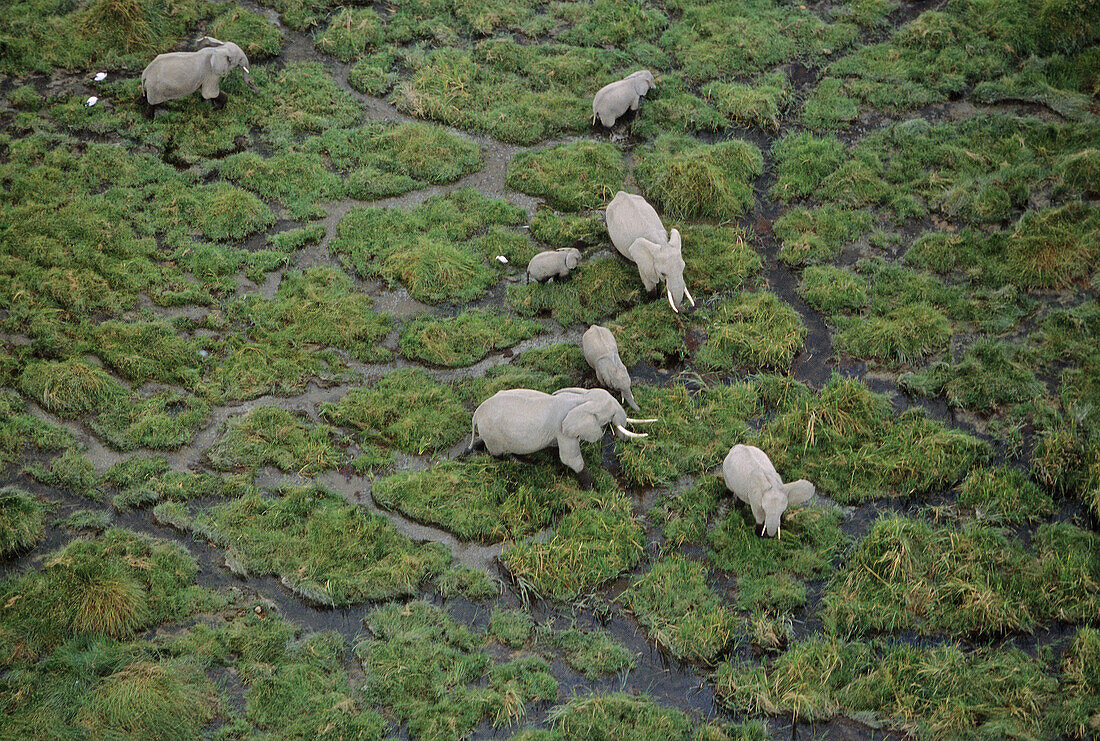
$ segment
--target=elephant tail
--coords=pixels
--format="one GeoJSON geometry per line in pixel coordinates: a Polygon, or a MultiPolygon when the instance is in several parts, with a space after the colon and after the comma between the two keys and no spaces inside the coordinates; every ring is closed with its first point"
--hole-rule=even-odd
{"type": "Polygon", "coordinates": [[[468,449],[472,450],[474,446],[475,442],[477,438],[476,427],[476,417],[472,417],[471,422],[471,440],[468,449]]]}

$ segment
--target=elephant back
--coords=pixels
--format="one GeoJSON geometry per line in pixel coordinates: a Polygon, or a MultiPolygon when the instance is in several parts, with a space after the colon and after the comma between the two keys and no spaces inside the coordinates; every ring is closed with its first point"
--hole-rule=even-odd
{"type": "Polygon", "coordinates": [[[606,208],[605,217],[610,238],[619,253],[630,260],[629,248],[638,238],[644,238],[661,245],[667,244],[668,236],[656,211],[642,196],[633,195],[620,190],[606,208]]]}

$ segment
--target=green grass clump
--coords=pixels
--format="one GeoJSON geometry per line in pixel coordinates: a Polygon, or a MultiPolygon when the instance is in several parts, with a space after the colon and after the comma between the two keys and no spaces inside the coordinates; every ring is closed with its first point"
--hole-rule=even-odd
{"type": "Polygon", "coordinates": [[[321,151],[328,155],[335,167],[350,172],[348,191],[354,197],[379,197],[398,194],[426,184],[445,184],[454,182],[480,168],[482,162],[479,146],[470,138],[452,133],[440,126],[418,123],[391,124],[369,123],[355,128],[328,130],[303,145],[305,151],[321,151]],[[382,186],[375,184],[369,186],[379,190],[375,193],[360,192],[359,186],[353,187],[351,181],[357,181],[368,172],[373,178],[394,179],[411,184],[403,189],[381,190],[382,186]]]}
{"type": "Polygon", "coordinates": [[[789,134],[777,140],[772,146],[772,154],[776,164],[777,180],[771,191],[772,197],[782,201],[786,201],[819,195],[825,179],[844,163],[846,156],[843,144],[834,136],[818,137],[805,133],[789,134]]]}
{"type": "Polygon", "coordinates": [[[681,227],[685,263],[684,278],[689,290],[693,291],[693,296],[698,296],[698,291],[715,292],[725,289],[742,290],[751,287],[755,275],[762,268],[762,259],[753,247],[751,233],[739,228],[735,228],[698,224],[681,227]]]}
{"type": "Polygon", "coordinates": [[[200,204],[197,210],[197,225],[202,234],[212,240],[218,241],[239,240],[264,230],[275,222],[275,217],[270,208],[254,195],[249,192],[226,183],[220,183],[198,190],[198,196],[200,204]]]}
{"type": "Polygon", "coordinates": [[[0,465],[7,465],[16,461],[29,449],[45,452],[59,451],[71,446],[74,442],[73,435],[63,428],[47,423],[27,412],[25,400],[13,391],[0,389],[0,465]]]}
{"type": "Polygon", "coordinates": [[[374,483],[372,494],[379,506],[397,510],[415,520],[432,524],[454,533],[464,540],[498,542],[503,539],[517,539],[551,525],[580,494],[571,473],[563,474],[561,465],[551,452],[530,466],[511,460],[480,456],[461,461],[443,461],[426,470],[393,475],[374,483]]]}
{"type": "Polygon", "coordinates": [[[527,613],[521,610],[499,608],[495,607],[491,613],[489,633],[502,643],[512,648],[521,648],[532,636],[534,629],[533,621],[527,613]]]}
{"type": "Polygon", "coordinates": [[[491,578],[483,571],[464,566],[450,567],[438,577],[436,583],[437,591],[445,600],[455,596],[460,596],[472,601],[479,601],[495,598],[501,593],[498,581],[491,578]]]}
{"type": "Polygon", "coordinates": [[[419,369],[390,372],[371,386],[352,390],[338,402],[322,404],[319,415],[332,424],[356,430],[363,442],[381,444],[399,449],[406,453],[417,455],[446,448],[457,442],[468,430],[469,418],[465,408],[458,400],[452,387],[435,382],[419,369]]]}
{"type": "Polygon", "coordinates": [[[390,50],[385,49],[372,54],[361,56],[353,65],[348,74],[348,84],[357,91],[372,96],[380,97],[391,91],[399,78],[394,68],[398,57],[390,50]]]}
{"type": "Polygon", "coordinates": [[[602,676],[615,675],[624,675],[635,666],[635,656],[607,632],[600,630],[585,631],[576,629],[555,630],[548,624],[537,626],[535,633],[536,642],[539,647],[550,647],[562,654],[564,660],[570,667],[584,675],[589,680],[595,680],[602,676]]]}
{"type": "Polygon", "coordinates": [[[238,7],[228,9],[212,20],[207,29],[207,34],[219,39],[236,43],[245,53],[252,62],[278,56],[282,50],[285,40],[284,34],[277,26],[262,15],[238,7]]]}
{"type": "Polygon", "coordinates": [[[647,486],[670,483],[683,474],[699,474],[716,466],[736,442],[743,440],[749,431],[747,421],[760,413],[759,398],[756,391],[750,384],[711,385],[695,391],[680,383],[662,388],[636,384],[632,392],[645,415],[658,418],[659,422],[646,426],[649,438],[615,442],[623,474],[631,483],[647,486]]]}
{"type": "Polygon", "coordinates": [[[867,305],[870,286],[862,276],[847,270],[826,265],[827,266],[810,266],[805,269],[798,289],[800,294],[809,305],[822,313],[833,314],[843,311],[858,311],[867,305]]]}
{"type": "Polygon", "coordinates": [[[652,144],[639,151],[635,175],[647,199],[666,217],[685,218],[737,219],[752,207],[752,182],[762,173],[763,165],[760,151],[748,142],[733,140],[711,145],[707,145],[690,138],[663,135],[652,144]]]}
{"type": "Polygon", "coordinates": [[[1063,206],[1025,214],[1008,237],[1006,256],[1008,263],[1005,267],[1015,278],[1013,283],[1028,288],[1062,288],[1085,283],[1095,274],[1097,260],[1100,259],[1100,209],[1090,207],[1079,201],[1063,206]]]}
{"type": "Polygon", "coordinates": [[[960,505],[972,508],[979,512],[981,518],[1013,524],[1043,521],[1055,512],[1054,503],[1050,495],[1042,490],[1019,471],[1008,466],[978,468],[972,471],[960,485],[958,500],[960,505]]]}
{"type": "Polygon", "coordinates": [[[185,659],[168,659],[161,661],[136,661],[103,678],[91,691],[76,716],[76,722],[94,737],[144,738],[168,741],[181,736],[198,737],[202,729],[214,719],[219,704],[217,693],[213,684],[201,667],[185,659]]]}
{"type": "Polygon", "coordinates": [[[400,350],[408,357],[447,367],[463,367],[472,365],[483,358],[490,352],[506,348],[545,330],[537,321],[518,319],[499,312],[476,309],[469,309],[450,319],[439,318],[432,315],[422,315],[403,327],[400,339],[400,350]]]}
{"type": "Polygon", "coordinates": [[[686,543],[701,543],[706,535],[708,522],[718,510],[719,501],[729,494],[722,478],[713,476],[700,476],[691,488],[679,494],[665,494],[658,501],[658,506],[650,511],[650,518],[662,524],[662,533],[671,547],[678,548],[686,543]]]}
{"type": "Polygon", "coordinates": [[[47,465],[39,463],[30,466],[24,471],[42,483],[61,488],[84,497],[99,499],[101,495],[97,488],[99,479],[94,466],[77,447],[70,447],[60,455],[51,459],[47,465]]]}
{"type": "Polygon", "coordinates": [[[774,222],[775,235],[782,243],[780,259],[789,266],[796,267],[826,263],[835,258],[844,245],[857,239],[870,228],[872,219],[870,213],[863,211],[852,211],[827,206],[817,209],[791,209],[774,222]]]}
{"type": "Polygon", "coordinates": [[[745,84],[733,82],[711,82],[702,88],[703,95],[731,124],[748,127],[754,126],[763,130],[773,132],[778,131],[781,117],[792,100],[789,78],[782,72],[774,72],[763,75],[752,84],[745,84]]]}
{"type": "Polygon", "coordinates": [[[586,498],[579,496],[574,509],[561,520],[552,538],[545,542],[526,541],[507,548],[499,558],[519,585],[547,599],[566,601],[574,598],[582,591],[596,587],[637,564],[643,553],[643,530],[632,514],[630,503],[619,491],[602,494],[593,494],[586,498]]]}
{"type": "Polygon", "coordinates": [[[101,478],[101,487],[109,485],[118,492],[112,497],[112,505],[121,512],[163,501],[179,502],[208,497],[233,497],[254,492],[249,473],[226,477],[204,472],[172,471],[166,458],[160,457],[134,457],[121,462],[109,468],[101,478]]]}
{"type": "Polygon", "coordinates": [[[894,365],[911,365],[945,350],[953,334],[951,322],[938,308],[921,302],[894,308],[884,315],[846,318],[839,322],[839,330],[835,337],[836,349],[858,359],[877,360],[894,365]]]}
{"type": "Polygon", "coordinates": [[[680,710],[661,706],[645,695],[611,694],[595,694],[575,698],[551,711],[552,728],[545,737],[546,741],[600,741],[604,739],[622,739],[626,741],[641,741],[645,739],[660,739],[670,741],[763,741],[766,737],[764,727],[757,723],[723,726],[714,721],[696,727],[692,719],[680,710]]]}
{"type": "Polygon", "coordinates": [[[925,633],[944,632],[954,635],[994,635],[1005,631],[1032,630],[1040,621],[1056,618],[1072,622],[1084,616],[1100,602],[1100,567],[1087,554],[1097,536],[1067,524],[1043,525],[1036,534],[1037,555],[1033,556],[996,529],[977,524],[957,530],[948,526],[934,526],[900,517],[889,517],[878,521],[858,544],[845,571],[837,577],[826,596],[825,621],[832,632],[913,629],[925,633]]]}
{"type": "Polygon", "coordinates": [[[579,268],[572,272],[568,281],[543,284],[510,285],[507,289],[507,302],[521,316],[533,316],[548,313],[565,328],[580,323],[591,324],[620,311],[635,302],[643,293],[642,285],[634,265],[618,257],[599,257],[583,262],[579,268]]]}
{"type": "Polygon", "coordinates": [[[1092,732],[1097,708],[1100,703],[1100,631],[1094,628],[1081,627],[1062,660],[1061,693],[1063,702],[1051,710],[1055,725],[1074,738],[1086,739],[1092,732]]]}
{"type": "Polygon", "coordinates": [[[302,152],[290,152],[265,158],[253,152],[243,152],[229,156],[218,163],[218,171],[223,177],[238,183],[268,200],[277,200],[285,205],[292,216],[300,220],[323,217],[326,213],[319,203],[335,199],[343,190],[340,179],[325,167],[320,157],[302,152]]]}
{"type": "Polygon", "coordinates": [[[1045,710],[1056,702],[1056,682],[1050,677],[1044,664],[1019,650],[982,648],[969,652],[954,646],[925,648],[892,644],[879,648],[871,644],[813,637],[794,646],[768,667],[730,662],[719,667],[716,692],[727,707],[737,712],[790,716],[803,720],[824,720],[841,713],[847,715],[869,712],[890,727],[931,738],[997,737],[1012,735],[1039,737],[1045,710]]]}
{"type": "Polygon", "coordinates": [[[502,269],[493,256],[484,254],[473,239],[483,228],[494,225],[516,226],[526,218],[523,211],[503,201],[489,199],[470,189],[462,189],[440,196],[435,196],[411,211],[396,209],[357,209],[348,213],[337,226],[337,237],[330,245],[331,251],[349,264],[360,276],[384,278],[390,285],[402,284],[414,299],[431,303],[474,300],[484,295],[490,285],[496,281],[502,269]]]}
{"type": "Polygon", "coordinates": [[[73,512],[60,523],[71,530],[89,530],[99,532],[106,530],[110,527],[112,519],[111,513],[99,510],[81,509],[73,512]]]}
{"type": "Polygon", "coordinates": [[[367,8],[343,8],[333,17],[327,29],[315,38],[316,45],[320,50],[345,62],[350,62],[367,51],[376,48],[383,40],[382,21],[374,10],[367,8]]]}
{"type": "Polygon", "coordinates": [[[36,544],[44,536],[44,507],[38,499],[31,494],[17,487],[7,486],[0,490],[0,557],[5,557],[27,549],[36,544]]]}
{"type": "Polygon", "coordinates": [[[621,154],[615,145],[601,142],[579,141],[542,150],[531,150],[520,152],[509,165],[506,186],[530,195],[543,197],[552,207],[568,211],[601,207],[607,204],[622,186],[625,170],[621,154]]]}
{"type": "Polygon", "coordinates": [[[762,539],[758,537],[759,529],[748,507],[733,501],[733,510],[708,535],[712,559],[717,566],[738,576],[738,607],[760,614],[766,611],[789,611],[799,608],[805,603],[806,589],[797,578],[821,578],[832,573],[832,563],[848,541],[840,530],[841,513],[833,508],[805,505],[788,509],[784,514],[783,537],[779,539],[762,539]]]}
{"type": "Polygon", "coordinates": [[[188,552],[176,544],[115,528],[93,539],[78,538],[48,556],[43,569],[31,571],[0,583],[0,659],[30,661],[74,636],[88,635],[127,638],[147,627],[183,617],[205,605],[204,591],[192,586],[197,565],[188,552]]]}
{"type": "Polygon", "coordinates": [[[702,315],[707,323],[707,340],[695,355],[695,361],[701,369],[724,370],[746,366],[769,370],[787,370],[801,348],[807,331],[798,313],[770,292],[739,294],[702,315]]]}
{"type": "Polygon", "coordinates": [[[310,475],[336,467],[340,457],[333,444],[334,430],[326,425],[310,425],[303,417],[276,407],[257,407],[246,414],[232,418],[225,423],[217,440],[206,452],[207,459],[216,470],[225,471],[241,469],[252,470],[271,464],[283,471],[310,475]]]}
{"type": "Polygon", "coordinates": [[[128,322],[108,321],[99,324],[89,333],[94,352],[110,367],[131,382],[140,383],[151,381],[179,384],[187,388],[195,388],[201,375],[202,358],[195,343],[178,336],[173,328],[162,322],[128,322]]]}
{"type": "Polygon", "coordinates": [[[688,354],[685,338],[687,328],[683,317],[670,311],[667,302],[659,300],[633,308],[620,314],[606,325],[615,336],[620,357],[628,369],[641,362],[647,362],[655,366],[665,365],[670,360],[674,362],[685,358],[688,354]]]}
{"type": "Polygon", "coordinates": [[[930,419],[917,407],[896,414],[887,397],[871,392],[861,381],[834,376],[821,391],[798,400],[763,426],[758,444],[767,454],[784,480],[809,479],[821,493],[843,504],[891,496],[906,496],[949,487],[961,481],[974,465],[988,458],[989,445],[965,433],[949,429],[930,419]]]}
{"type": "Polygon", "coordinates": [[[898,380],[902,388],[926,396],[943,396],[952,405],[988,413],[1009,404],[1023,403],[1043,395],[1045,389],[1032,370],[1015,358],[1006,346],[994,340],[982,339],[971,346],[959,362],[940,361],[917,373],[904,375],[898,380]]]}
{"type": "Polygon", "coordinates": [[[197,534],[228,550],[226,555],[247,572],[278,575],[287,586],[312,603],[338,606],[386,600],[418,593],[421,583],[441,572],[451,559],[442,547],[431,544],[420,546],[396,531],[387,519],[346,502],[344,498],[319,488],[299,487],[282,489],[272,499],[253,494],[204,510],[195,516],[188,526],[197,534]]]}
{"type": "Polygon", "coordinates": [[[28,364],[20,380],[20,388],[46,410],[65,418],[73,418],[106,410],[124,393],[122,387],[108,374],[94,366],[79,360],[70,360],[61,362],[39,361],[28,364]]]}
{"type": "Polygon", "coordinates": [[[374,703],[383,706],[418,738],[434,741],[467,737],[484,721],[492,720],[495,725],[504,725],[524,716],[528,702],[556,699],[558,687],[545,662],[534,657],[522,658],[507,664],[494,664],[488,655],[478,649],[482,638],[453,620],[446,611],[420,600],[403,605],[388,605],[372,611],[364,621],[373,637],[359,643],[354,650],[367,672],[366,697],[374,703]],[[488,686],[477,684],[487,676],[488,686]]]}
{"type": "Polygon", "coordinates": [[[678,658],[710,664],[735,638],[742,621],[730,607],[724,605],[707,584],[708,570],[702,563],[679,557],[672,557],[654,565],[646,574],[636,577],[622,597],[624,604],[647,629],[655,642],[666,647],[678,658]]]}

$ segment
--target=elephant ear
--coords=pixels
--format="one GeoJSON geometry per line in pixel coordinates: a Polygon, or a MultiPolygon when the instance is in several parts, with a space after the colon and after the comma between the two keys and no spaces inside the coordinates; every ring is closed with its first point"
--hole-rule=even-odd
{"type": "Polygon", "coordinates": [[[602,428],[597,415],[598,405],[591,402],[585,402],[572,409],[564,418],[561,425],[562,433],[568,436],[582,439],[588,442],[594,442],[602,438],[602,428]]]}
{"type": "Polygon", "coordinates": [[[638,266],[639,274],[647,285],[657,285],[661,280],[656,268],[655,255],[659,248],[657,244],[644,238],[639,238],[632,243],[628,250],[630,258],[638,266]]]}
{"type": "Polygon", "coordinates": [[[813,496],[815,492],[815,488],[812,483],[805,479],[801,479],[794,482],[791,482],[784,485],[788,498],[788,506],[795,506],[803,504],[813,496]]]}
{"type": "Polygon", "coordinates": [[[632,83],[633,89],[636,95],[643,96],[650,90],[650,84],[644,75],[638,75],[632,78],[632,83]]]}
{"type": "Polygon", "coordinates": [[[670,230],[669,239],[669,243],[677,252],[681,252],[682,248],[681,236],[679,231],[675,228],[670,230]]]}
{"type": "Polygon", "coordinates": [[[227,74],[229,70],[230,56],[229,51],[223,47],[218,47],[210,54],[210,63],[213,73],[220,76],[227,74]]]}

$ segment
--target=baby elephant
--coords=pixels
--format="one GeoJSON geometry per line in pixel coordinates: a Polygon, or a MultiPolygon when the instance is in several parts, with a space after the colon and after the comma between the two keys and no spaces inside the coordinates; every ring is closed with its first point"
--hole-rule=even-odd
{"type": "Polygon", "coordinates": [[[220,78],[236,67],[242,67],[244,82],[255,89],[249,78],[249,61],[240,47],[233,43],[220,41],[211,37],[203,37],[197,51],[160,54],[145,68],[141,77],[142,91],[150,107],[171,100],[183,98],[201,89],[201,96],[219,109],[224,104],[225,96],[219,89],[220,78]]]}
{"type": "Polygon", "coordinates": [[[595,94],[593,102],[593,124],[598,117],[604,127],[612,128],[617,120],[629,110],[638,110],[640,98],[656,86],[653,74],[647,70],[640,70],[621,80],[606,85],[595,94]]]}
{"type": "Polygon", "coordinates": [[[556,250],[540,252],[531,259],[527,268],[527,281],[543,282],[552,278],[561,279],[567,277],[571,270],[577,267],[581,259],[581,252],[574,248],[561,248],[556,250]]]}
{"type": "Polygon", "coordinates": [[[760,448],[738,444],[733,447],[724,460],[722,468],[723,478],[728,489],[751,507],[756,524],[762,525],[761,535],[781,537],[780,519],[787,507],[803,504],[815,493],[815,486],[803,478],[785,485],[766,454],[760,448]]]}
{"type": "Polygon", "coordinates": [[[616,341],[612,332],[604,326],[592,325],[582,336],[582,350],[587,362],[595,369],[598,381],[605,387],[618,391],[625,402],[635,411],[639,410],[631,391],[631,380],[627,369],[619,357],[616,341]]]}

